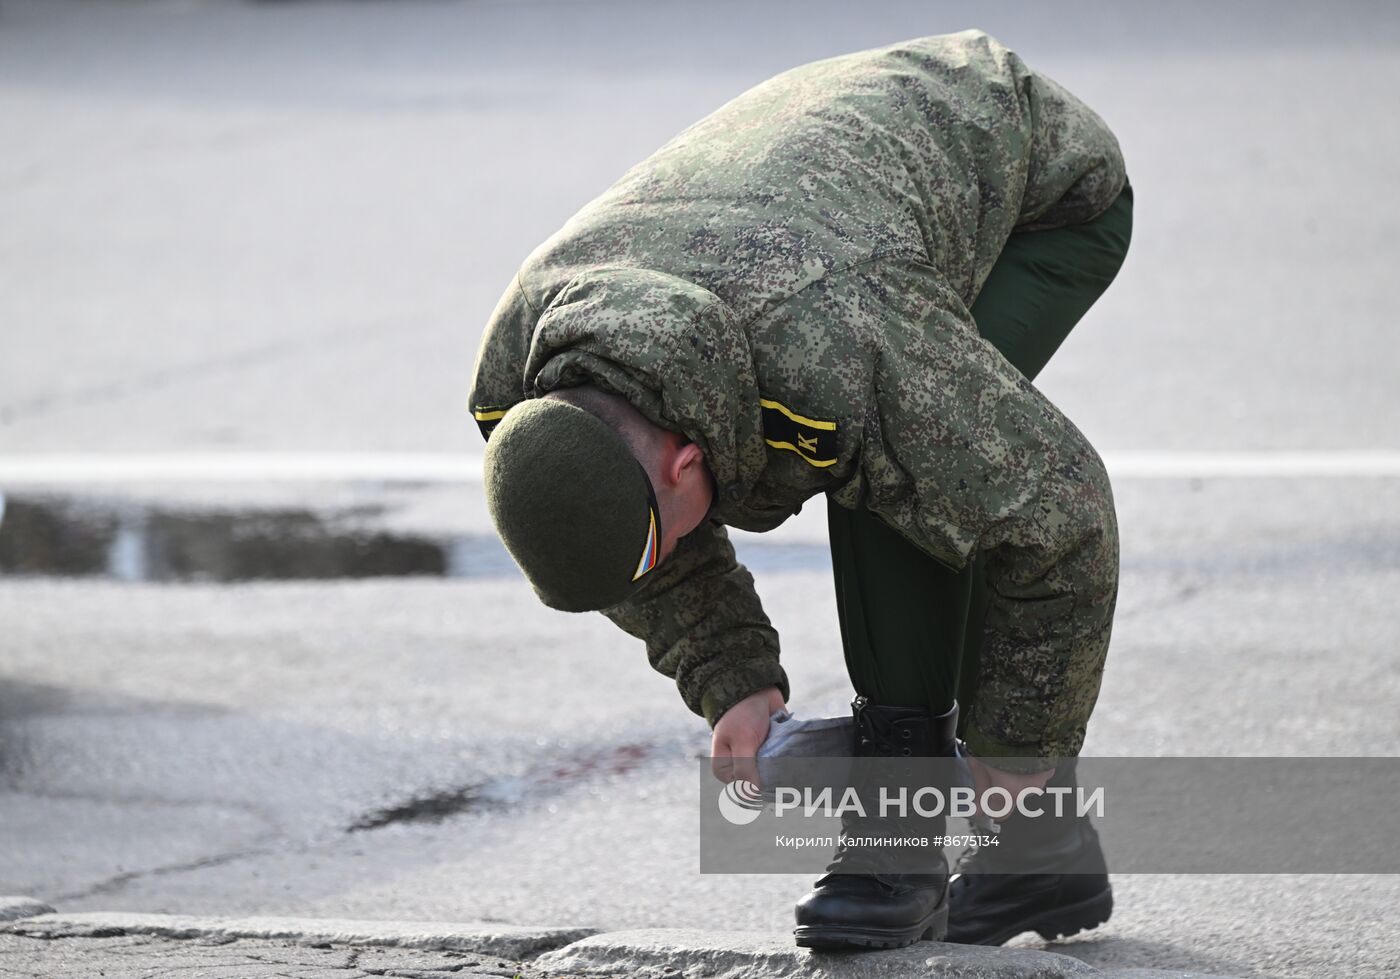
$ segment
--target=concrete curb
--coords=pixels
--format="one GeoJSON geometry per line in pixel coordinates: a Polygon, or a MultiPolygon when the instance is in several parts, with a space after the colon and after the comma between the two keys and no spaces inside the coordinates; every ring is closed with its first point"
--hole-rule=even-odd
{"type": "Polygon", "coordinates": [[[1189,972],[1137,968],[1102,970],[1069,956],[1043,951],[922,942],[900,950],[854,953],[822,953],[796,948],[789,933],[654,929],[599,933],[595,929],[413,921],[396,922],[280,917],[213,917],[112,912],[57,913],[37,899],[0,896],[0,933],[47,939],[98,938],[137,935],[194,941],[275,940],[304,945],[336,945],[477,953],[516,961],[533,959],[530,969],[550,975],[628,977],[643,979],[910,979],[935,976],[941,979],[1230,979],[1189,972]]]}
{"type": "Polygon", "coordinates": [[[472,952],[515,960],[525,959],[596,934],[595,928],[516,927],[511,925],[405,921],[400,922],[274,917],[223,918],[175,915],[91,912],[87,913],[41,913],[0,925],[0,932],[40,938],[106,937],[142,934],[175,939],[249,939],[280,940],[303,944],[328,943],[438,951],[445,950],[472,952]]]}
{"type": "Polygon", "coordinates": [[[1227,979],[1186,972],[1144,969],[1101,970],[1070,956],[1040,951],[923,942],[898,950],[854,953],[821,953],[796,948],[790,934],[691,930],[653,929],[598,934],[536,958],[531,967],[546,973],[576,976],[633,976],[648,979],[796,979],[907,979],[936,976],[942,979],[1200,979],[1227,979]]]}
{"type": "Polygon", "coordinates": [[[0,923],[54,912],[54,908],[35,899],[21,896],[0,896],[0,923]]]}

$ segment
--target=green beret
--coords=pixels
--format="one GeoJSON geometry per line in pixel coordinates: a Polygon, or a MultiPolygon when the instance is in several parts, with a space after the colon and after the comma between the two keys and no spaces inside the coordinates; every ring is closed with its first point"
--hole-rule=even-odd
{"type": "Polygon", "coordinates": [[[600,419],[580,407],[554,399],[531,399],[510,409],[491,434],[484,457],[486,502],[503,543],[543,602],[558,610],[579,612],[609,608],[625,600],[658,562],[661,532],[659,512],[648,475],[623,439],[600,419]]]}

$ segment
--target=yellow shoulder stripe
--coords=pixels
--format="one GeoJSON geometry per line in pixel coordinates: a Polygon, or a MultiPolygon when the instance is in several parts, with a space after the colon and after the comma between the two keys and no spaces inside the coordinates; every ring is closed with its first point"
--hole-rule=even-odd
{"type": "Polygon", "coordinates": [[[796,423],[821,430],[836,431],[836,423],[832,421],[824,421],[811,419],[800,415],[793,412],[783,405],[770,399],[759,399],[762,407],[773,409],[778,411],[796,423]]]}
{"type": "Polygon", "coordinates": [[[474,410],[473,414],[475,419],[482,422],[493,421],[501,419],[508,409],[493,409],[474,410]]]}

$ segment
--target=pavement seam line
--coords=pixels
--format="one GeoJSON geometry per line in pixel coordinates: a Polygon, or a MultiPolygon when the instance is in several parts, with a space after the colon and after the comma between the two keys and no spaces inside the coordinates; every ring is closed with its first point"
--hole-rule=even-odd
{"type": "Polygon", "coordinates": [[[597,933],[588,927],[523,926],[492,923],[425,921],[390,921],[272,916],[225,917],[121,912],[47,912],[0,923],[0,933],[59,939],[127,935],[149,935],[175,940],[239,938],[286,941],[306,945],[324,943],[431,951],[466,951],[525,961],[597,933]]]}
{"type": "MultiPolygon", "coordinates": [[[[215,917],[119,912],[58,913],[33,898],[0,898],[0,914],[12,906],[40,910],[0,923],[0,932],[49,939],[72,939],[143,935],[177,941],[208,939],[280,940],[302,945],[344,944],[353,948],[381,947],[423,951],[461,951],[493,955],[541,965],[581,953],[606,970],[629,969],[644,964],[659,966],[633,931],[598,932],[585,928],[564,928],[490,924],[475,928],[466,923],[374,921],[265,916],[251,917],[215,917]]],[[[1205,974],[1141,968],[1104,970],[1071,956],[1047,950],[1000,949],[921,942],[907,952],[914,956],[943,953],[980,960],[981,975],[1014,979],[1029,976],[1027,965],[1038,976],[1061,960],[1074,973],[1104,979],[1229,979],[1205,974]]],[[[797,975],[792,969],[771,973],[773,953],[787,951],[800,971],[809,955],[786,945],[787,933],[748,933],[745,937],[772,942],[773,952],[733,950],[732,957],[742,969],[744,960],[768,975],[797,975]]],[[[674,953],[708,967],[720,964],[704,960],[715,950],[698,947],[685,949],[681,940],[674,953]]],[[[645,935],[693,937],[697,932],[684,929],[649,929],[645,935]]]]}

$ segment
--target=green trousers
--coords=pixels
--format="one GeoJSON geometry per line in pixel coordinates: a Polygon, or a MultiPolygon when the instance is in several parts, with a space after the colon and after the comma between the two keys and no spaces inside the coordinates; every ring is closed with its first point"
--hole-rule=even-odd
{"type": "MultiPolygon", "coordinates": [[[[946,712],[955,700],[969,706],[974,700],[987,598],[984,561],[977,556],[962,572],[954,572],[925,554],[866,509],[851,510],[828,503],[830,543],[842,640],[847,668],[855,691],[881,705],[926,708],[936,713],[946,712]]],[[[1060,229],[1012,234],[971,309],[980,334],[1028,378],[1034,379],[1074,326],[1113,280],[1126,254],[1131,234],[1133,192],[1128,187],[1103,215],[1088,223],[1060,229]]]]}

